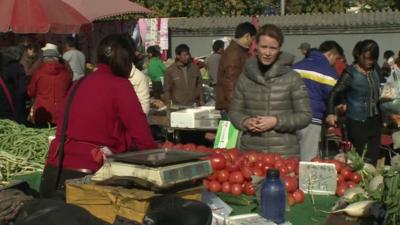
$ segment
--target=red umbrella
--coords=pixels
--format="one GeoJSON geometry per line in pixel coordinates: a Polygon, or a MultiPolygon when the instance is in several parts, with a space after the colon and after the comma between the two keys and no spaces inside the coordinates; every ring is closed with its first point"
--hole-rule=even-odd
{"type": "Polygon", "coordinates": [[[136,3],[132,2],[128,0],[61,0],[70,5],[81,13],[91,21],[107,17],[126,14],[137,13],[147,14],[152,12],[150,10],[136,3]]]}
{"type": "Polygon", "coordinates": [[[6,32],[11,31],[15,33],[47,33],[49,32],[62,34],[69,33],[75,33],[79,32],[80,28],[83,24],[88,24],[91,22],[77,11],[67,4],[59,0],[0,0],[0,13],[1,17],[0,24],[0,32],[6,32]]]}

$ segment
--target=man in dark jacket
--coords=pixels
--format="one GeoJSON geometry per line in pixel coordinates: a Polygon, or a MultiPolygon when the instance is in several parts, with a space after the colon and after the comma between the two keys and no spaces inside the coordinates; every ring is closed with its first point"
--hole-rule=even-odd
{"type": "Polygon", "coordinates": [[[190,61],[190,48],[185,44],[181,44],[176,47],[175,51],[176,55],[176,62],[166,69],[166,73],[164,79],[164,99],[166,104],[169,105],[194,106],[195,103],[199,106],[204,104],[202,93],[202,79],[200,71],[198,67],[190,61]]]}
{"type": "Polygon", "coordinates": [[[237,26],[235,33],[235,39],[232,40],[220,59],[220,62],[218,70],[216,89],[216,109],[220,110],[224,112],[228,112],[233,96],[235,85],[239,76],[242,72],[244,67],[245,62],[248,56],[248,50],[252,43],[253,39],[257,32],[254,26],[250,22],[245,22],[237,26]]]}
{"type": "Polygon", "coordinates": [[[234,125],[243,132],[240,142],[240,146],[241,150],[254,149],[269,152],[276,152],[286,156],[295,156],[299,155],[299,145],[296,132],[305,127],[311,122],[311,110],[307,90],[300,76],[295,72],[291,68],[294,57],[287,53],[280,51],[283,41],[283,34],[279,28],[271,24],[267,24],[262,27],[256,37],[257,47],[257,58],[249,59],[246,63],[243,74],[240,76],[236,86],[234,96],[229,113],[230,118],[234,125]]]}
{"type": "Polygon", "coordinates": [[[319,50],[310,52],[308,57],[293,65],[294,70],[300,74],[304,82],[307,87],[313,114],[312,121],[307,127],[298,132],[300,144],[301,158],[302,161],[309,161],[314,157],[318,156],[321,131],[322,120],[326,112],[326,106],[327,100],[331,91],[338,80],[338,76],[334,67],[333,66],[339,56],[343,55],[343,50],[337,42],[333,41],[325,41],[320,45],[319,50]]]}

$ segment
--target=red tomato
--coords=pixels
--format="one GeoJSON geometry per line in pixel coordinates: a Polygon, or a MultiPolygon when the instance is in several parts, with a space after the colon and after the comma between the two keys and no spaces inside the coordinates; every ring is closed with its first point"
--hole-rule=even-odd
{"type": "Polygon", "coordinates": [[[209,182],[208,187],[209,185],[209,190],[212,192],[217,192],[221,191],[221,184],[217,181],[213,180],[209,182]]]}
{"type": "Polygon", "coordinates": [[[344,178],[342,174],[338,174],[337,177],[337,184],[340,183],[345,182],[344,178]]]}
{"type": "Polygon", "coordinates": [[[244,182],[244,178],[241,172],[239,171],[235,171],[231,173],[229,178],[229,182],[232,183],[242,184],[244,182]]]}
{"type": "Polygon", "coordinates": [[[211,165],[214,170],[218,170],[226,168],[225,167],[226,161],[225,157],[221,154],[214,154],[210,156],[211,165]]]}
{"type": "Polygon", "coordinates": [[[291,193],[295,192],[298,188],[298,184],[297,180],[293,177],[288,176],[284,176],[282,179],[283,183],[284,182],[287,192],[291,193]]]}
{"type": "Polygon", "coordinates": [[[192,151],[196,150],[196,145],[191,143],[190,143],[183,145],[183,147],[184,150],[192,151]]]}
{"type": "Polygon", "coordinates": [[[347,181],[349,182],[345,182],[347,183],[347,187],[349,188],[353,188],[357,186],[357,184],[352,181],[347,181]]]}
{"type": "Polygon", "coordinates": [[[287,200],[290,207],[291,206],[296,204],[296,201],[292,194],[288,194],[287,196],[287,200]]]}
{"type": "Polygon", "coordinates": [[[278,154],[273,154],[275,162],[276,161],[282,161],[282,157],[278,154]]]}
{"type": "Polygon", "coordinates": [[[177,144],[174,146],[174,148],[179,150],[183,150],[183,144],[179,144],[181,143],[177,144]]]}
{"type": "Polygon", "coordinates": [[[226,170],[225,169],[217,171],[216,172],[217,176],[217,180],[222,183],[229,180],[230,173],[226,170]]]}
{"type": "Polygon", "coordinates": [[[230,193],[231,191],[231,184],[228,182],[223,182],[222,185],[222,189],[221,187],[222,191],[222,192],[226,193],[230,193]]]}
{"type": "Polygon", "coordinates": [[[362,177],[359,173],[355,172],[353,173],[352,173],[350,178],[351,180],[352,181],[357,184],[361,181],[362,177]]]}
{"type": "Polygon", "coordinates": [[[288,163],[288,160],[286,166],[288,173],[295,172],[296,165],[292,162],[289,161],[288,163]]]}
{"type": "Polygon", "coordinates": [[[280,173],[280,175],[281,177],[286,175],[288,172],[287,167],[285,165],[281,165],[281,166],[275,168],[278,169],[279,169],[280,173]]]}
{"type": "Polygon", "coordinates": [[[222,154],[220,153],[224,152],[224,149],[219,148],[215,148],[217,149],[214,149],[214,153],[218,154],[222,154]]]}
{"type": "Polygon", "coordinates": [[[238,159],[240,155],[240,151],[238,149],[234,148],[235,149],[231,149],[227,150],[227,152],[230,156],[233,162],[236,162],[238,159]]]}
{"type": "Polygon", "coordinates": [[[351,168],[346,166],[347,167],[344,167],[341,171],[341,175],[343,175],[344,180],[347,181],[351,179],[352,170],[351,168]]]}
{"type": "Polygon", "coordinates": [[[216,180],[218,177],[216,172],[214,172],[208,177],[206,177],[210,180],[216,180]]]}
{"type": "Polygon", "coordinates": [[[253,164],[256,166],[260,168],[261,169],[263,169],[264,165],[263,161],[257,161],[253,164]]]}
{"type": "Polygon", "coordinates": [[[265,154],[263,157],[263,162],[266,164],[270,166],[274,166],[275,162],[274,156],[270,154],[265,154]]]}
{"type": "Polygon", "coordinates": [[[196,147],[196,151],[203,152],[208,152],[209,150],[209,148],[205,146],[201,145],[200,145],[196,147]]]}
{"type": "Polygon", "coordinates": [[[253,174],[260,177],[264,177],[265,175],[265,173],[258,167],[254,166],[250,168],[253,174]]]}
{"type": "Polygon", "coordinates": [[[244,188],[244,193],[251,196],[255,195],[256,191],[256,189],[254,185],[250,182],[246,182],[244,188]]]}
{"type": "Polygon", "coordinates": [[[169,141],[165,141],[162,145],[163,148],[171,148],[175,145],[173,143],[169,141]]]}
{"type": "Polygon", "coordinates": [[[230,172],[232,172],[240,169],[240,162],[236,161],[236,162],[234,161],[230,162],[232,161],[227,161],[226,164],[225,168],[230,172]]]}
{"type": "Polygon", "coordinates": [[[305,196],[303,191],[299,189],[297,190],[293,193],[293,197],[294,197],[296,203],[300,203],[304,202],[304,200],[305,196]]]}
{"type": "Polygon", "coordinates": [[[248,159],[250,163],[255,162],[258,160],[258,153],[256,151],[252,151],[248,153],[247,156],[248,159]]]}
{"type": "Polygon", "coordinates": [[[234,183],[236,184],[231,184],[231,191],[232,195],[237,196],[241,195],[242,193],[242,185],[240,184],[234,183]]]}
{"type": "Polygon", "coordinates": [[[271,170],[271,166],[269,164],[265,164],[264,162],[263,168],[261,168],[264,174],[265,172],[265,175],[270,168],[271,170]]]}
{"type": "Polygon", "coordinates": [[[251,181],[252,171],[247,167],[242,167],[241,170],[241,172],[243,176],[245,179],[250,179],[251,181]]]}
{"type": "Polygon", "coordinates": [[[344,182],[340,183],[339,183],[336,190],[336,195],[340,197],[341,195],[342,197],[344,193],[348,188],[347,184],[344,182]]]}
{"type": "Polygon", "coordinates": [[[285,166],[286,168],[284,161],[280,160],[278,161],[276,161],[274,165],[275,166],[273,167],[278,169],[280,167],[285,166]]]}
{"type": "Polygon", "coordinates": [[[335,164],[336,169],[337,173],[341,173],[339,172],[343,169],[344,165],[343,163],[336,160],[332,160],[331,163],[335,164]]]}

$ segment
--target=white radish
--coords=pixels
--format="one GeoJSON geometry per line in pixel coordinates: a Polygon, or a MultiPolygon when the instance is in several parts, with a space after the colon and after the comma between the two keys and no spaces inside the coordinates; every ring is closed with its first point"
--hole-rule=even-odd
{"type": "Polygon", "coordinates": [[[380,175],[377,175],[369,182],[368,189],[371,193],[372,192],[376,190],[377,190],[380,185],[383,185],[384,180],[383,176],[379,174],[380,175]]]}
{"type": "Polygon", "coordinates": [[[342,198],[347,201],[353,200],[352,199],[355,195],[360,194],[366,195],[366,193],[364,189],[358,186],[357,187],[351,188],[346,190],[343,195],[342,198]]]}
{"type": "Polygon", "coordinates": [[[346,208],[334,211],[332,213],[344,212],[348,215],[354,217],[360,217],[365,216],[368,214],[368,210],[370,206],[374,203],[374,201],[368,200],[363,200],[365,201],[361,201],[348,205],[346,208]]]}
{"type": "Polygon", "coordinates": [[[376,174],[377,170],[376,169],[372,164],[368,163],[364,163],[363,169],[369,173],[370,174],[374,174],[372,175],[376,174]]]}

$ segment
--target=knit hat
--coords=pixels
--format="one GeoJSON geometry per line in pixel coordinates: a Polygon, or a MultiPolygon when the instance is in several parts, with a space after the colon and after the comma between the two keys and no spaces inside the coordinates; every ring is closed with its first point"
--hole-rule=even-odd
{"type": "Polygon", "coordinates": [[[311,48],[311,45],[309,43],[305,42],[303,42],[303,44],[302,42],[298,48],[299,49],[303,49],[307,50],[311,48]]]}
{"type": "Polygon", "coordinates": [[[53,49],[48,49],[43,51],[43,55],[41,56],[51,58],[59,57],[60,55],[58,51],[53,49]]]}

